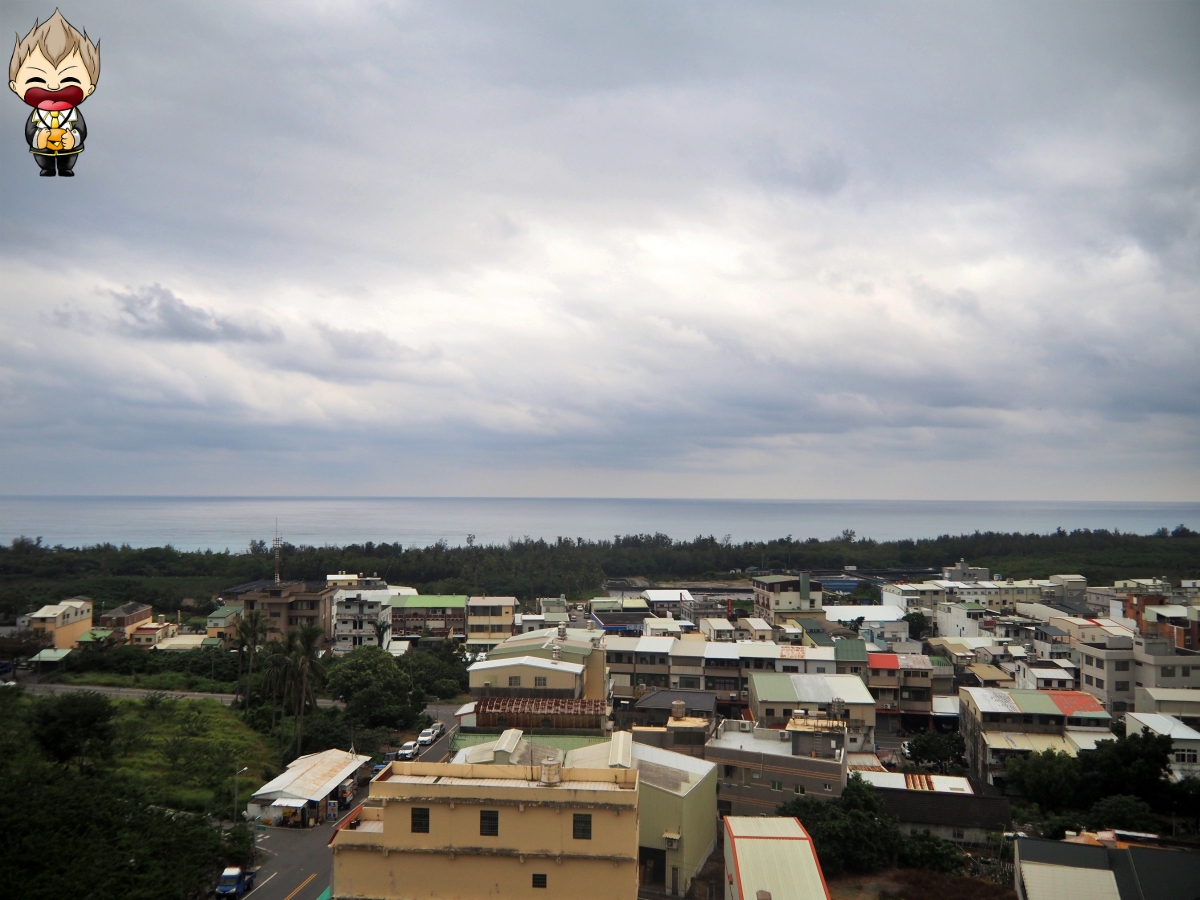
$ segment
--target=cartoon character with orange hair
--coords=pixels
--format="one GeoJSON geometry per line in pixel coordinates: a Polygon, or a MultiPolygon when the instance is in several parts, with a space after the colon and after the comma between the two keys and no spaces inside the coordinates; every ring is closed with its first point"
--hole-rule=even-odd
{"type": "Polygon", "coordinates": [[[10,63],[10,89],[34,110],[25,127],[26,140],[43,176],[74,176],[73,169],[87,135],[86,124],[77,107],[94,92],[100,69],[99,45],[77,30],[57,11],[44,23],[35,22],[34,27],[23,39],[18,38],[10,63]]]}

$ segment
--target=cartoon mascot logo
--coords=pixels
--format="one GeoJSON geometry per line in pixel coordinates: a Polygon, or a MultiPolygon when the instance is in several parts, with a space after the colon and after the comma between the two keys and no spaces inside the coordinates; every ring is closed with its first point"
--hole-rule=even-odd
{"type": "Polygon", "coordinates": [[[10,87],[33,111],[25,126],[25,138],[43,176],[74,176],[73,169],[79,154],[83,151],[87,130],[78,106],[94,92],[100,69],[100,46],[77,30],[57,11],[44,23],[36,22],[24,39],[18,38],[10,63],[10,87]]]}

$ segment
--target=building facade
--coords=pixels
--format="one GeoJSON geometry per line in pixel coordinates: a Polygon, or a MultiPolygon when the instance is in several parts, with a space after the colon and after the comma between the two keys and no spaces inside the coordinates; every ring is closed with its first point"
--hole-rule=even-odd
{"type": "Polygon", "coordinates": [[[392,763],[371,781],[368,802],[341,825],[330,843],[333,853],[332,898],[467,898],[568,896],[582,900],[633,900],[637,897],[639,830],[637,769],[564,767],[557,763],[530,766],[392,763]]]}
{"type": "Polygon", "coordinates": [[[241,602],[245,612],[260,611],[267,628],[268,640],[277,639],[287,632],[306,626],[318,627],[327,641],[333,639],[333,596],[338,589],[323,582],[290,581],[277,583],[264,581],[223,592],[226,602],[241,602]]]}
{"type": "Polygon", "coordinates": [[[787,575],[768,575],[756,576],[751,579],[754,603],[754,615],[773,626],[784,623],[787,619],[822,609],[822,588],[819,582],[812,581],[808,572],[802,572],[795,576],[787,575]]]}
{"type": "Polygon", "coordinates": [[[78,639],[92,628],[93,601],[89,597],[77,597],[52,604],[45,605],[29,616],[29,628],[33,631],[47,636],[51,646],[55,649],[71,649],[75,647],[78,639]]]}
{"type": "Polygon", "coordinates": [[[468,598],[467,606],[467,622],[466,641],[468,650],[475,652],[486,652],[513,635],[515,626],[515,616],[518,603],[515,597],[484,596],[468,598]]]}

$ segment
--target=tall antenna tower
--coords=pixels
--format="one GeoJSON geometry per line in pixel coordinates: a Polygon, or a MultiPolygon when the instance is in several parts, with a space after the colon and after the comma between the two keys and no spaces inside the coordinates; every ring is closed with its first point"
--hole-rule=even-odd
{"type": "Polygon", "coordinates": [[[277,519],[275,534],[272,543],[274,554],[274,580],[277,585],[281,580],[281,551],[282,541],[278,533],[278,521],[277,519]]]}

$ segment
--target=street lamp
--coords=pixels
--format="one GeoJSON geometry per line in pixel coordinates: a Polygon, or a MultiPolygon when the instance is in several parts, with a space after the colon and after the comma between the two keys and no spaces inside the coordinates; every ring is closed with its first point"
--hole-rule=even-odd
{"type": "MultiPolygon", "coordinates": [[[[248,767],[244,767],[239,770],[235,771],[234,781],[235,781],[233,812],[233,820],[236,825],[238,810],[238,776],[244,772],[248,771],[248,767]]],[[[237,765],[235,761],[235,766],[237,765]]]]}

